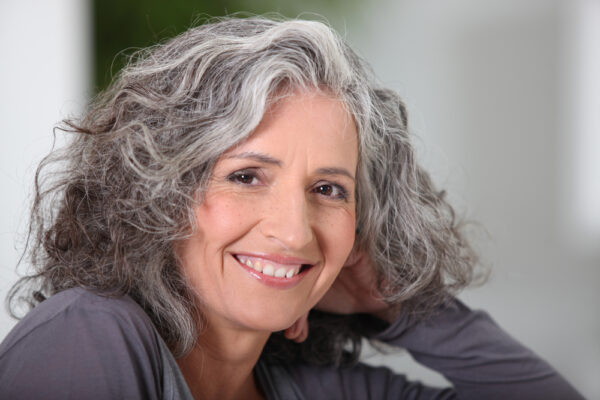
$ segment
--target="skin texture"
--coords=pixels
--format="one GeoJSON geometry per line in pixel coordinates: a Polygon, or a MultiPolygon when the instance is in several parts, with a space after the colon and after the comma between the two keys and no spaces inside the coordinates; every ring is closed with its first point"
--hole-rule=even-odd
{"type": "MultiPolygon", "coordinates": [[[[390,323],[395,320],[400,309],[399,307],[391,307],[383,301],[377,287],[375,270],[372,262],[365,251],[355,248],[351,253],[334,283],[317,305],[316,309],[341,314],[368,313],[390,323]]],[[[307,320],[308,312],[296,320],[292,326],[284,331],[286,338],[298,342],[303,342],[308,337],[309,329],[307,320]]]]}
{"type": "Polygon", "coordinates": [[[353,246],[355,227],[355,176],[358,154],[356,129],[352,119],[340,101],[322,93],[310,91],[295,93],[272,106],[248,140],[223,154],[216,164],[204,198],[196,211],[196,233],[178,248],[184,274],[194,288],[206,322],[195,349],[178,362],[195,397],[218,398],[249,398],[249,393],[261,397],[252,375],[252,370],[270,333],[288,328],[303,317],[326,293],[337,277],[353,246]],[[235,257],[239,254],[268,255],[299,258],[312,265],[294,287],[282,289],[266,285],[241,266],[235,257]]]}

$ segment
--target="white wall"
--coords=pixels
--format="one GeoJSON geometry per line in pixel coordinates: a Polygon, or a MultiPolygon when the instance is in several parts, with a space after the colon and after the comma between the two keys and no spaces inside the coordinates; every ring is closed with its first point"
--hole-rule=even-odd
{"type": "MultiPolygon", "coordinates": [[[[505,329],[547,359],[588,398],[600,398],[600,290],[600,197],[596,192],[600,179],[599,111],[598,32],[600,13],[597,1],[504,0],[500,1],[454,0],[389,0],[365,3],[361,15],[349,24],[349,39],[373,65],[376,73],[384,83],[397,89],[407,102],[422,161],[429,167],[439,185],[449,190],[451,198],[461,212],[487,229],[488,235],[481,235],[474,241],[493,272],[487,286],[466,291],[461,297],[473,307],[487,309],[505,329]]],[[[404,355],[385,362],[429,382],[442,382],[435,376],[413,366],[404,355]]]]}
{"type": "MultiPolygon", "coordinates": [[[[0,185],[2,192],[0,199],[0,296],[3,300],[7,291],[17,278],[15,269],[24,240],[34,172],[37,163],[49,151],[52,144],[52,127],[64,117],[78,113],[85,104],[90,78],[90,21],[87,0],[2,0],[0,4],[0,45],[3,55],[0,64],[0,86],[2,93],[0,100],[0,117],[2,129],[0,136],[0,185]]],[[[4,311],[0,313],[0,337],[4,337],[15,322],[4,311]]]]}

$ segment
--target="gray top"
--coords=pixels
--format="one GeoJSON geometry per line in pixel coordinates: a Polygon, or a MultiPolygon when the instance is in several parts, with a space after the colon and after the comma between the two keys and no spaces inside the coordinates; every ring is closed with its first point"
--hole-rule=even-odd
{"type": "MultiPolygon", "coordinates": [[[[36,307],[14,328],[0,345],[0,398],[15,399],[193,399],[172,355],[143,310],[130,297],[106,298],[82,289],[70,289],[53,296],[36,307]]],[[[260,362],[255,369],[256,378],[268,399],[420,399],[583,399],[580,395],[545,362],[506,334],[484,312],[473,312],[456,300],[426,322],[410,325],[403,317],[377,336],[378,340],[407,349],[417,361],[444,374],[453,384],[452,388],[430,388],[387,369],[360,364],[348,368],[318,367],[307,365],[270,365],[260,362]]]]}

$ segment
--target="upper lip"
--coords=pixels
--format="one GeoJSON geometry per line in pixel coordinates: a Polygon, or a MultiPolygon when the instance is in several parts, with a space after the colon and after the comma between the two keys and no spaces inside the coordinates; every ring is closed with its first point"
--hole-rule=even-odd
{"type": "Polygon", "coordinates": [[[288,255],[268,253],[260,253],[238,252],[234,252],[233,255],[238,255],[268,260],[278,264],[286,264],[290,265],[305,264],[313,265],[317,263],[303,258],[288,256],[288,255]]]}

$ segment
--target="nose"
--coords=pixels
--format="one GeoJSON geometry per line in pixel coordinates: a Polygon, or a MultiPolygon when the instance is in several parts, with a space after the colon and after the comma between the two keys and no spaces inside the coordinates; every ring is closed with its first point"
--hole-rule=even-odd
{"type": "Polygon", "coordinates": [[[271,240],[276,241],[286,249],[295,251],[303,249],[312,242],[314,238],[314,234],[310,216],[309,206],[304,192],[280,190],[279,193],[272,195],[264,211],[265,213],[261,225],[261,230],[264,235],[271,240]]]}

